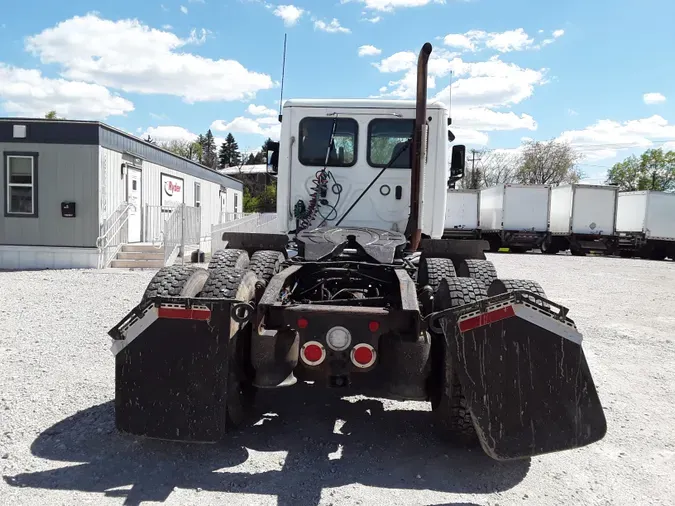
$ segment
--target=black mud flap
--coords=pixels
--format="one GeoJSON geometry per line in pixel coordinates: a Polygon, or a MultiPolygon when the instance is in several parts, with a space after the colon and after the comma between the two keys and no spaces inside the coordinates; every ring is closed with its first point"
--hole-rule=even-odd
{"type": "Polygon", "coordinates": [[[603,438],[606,432],[606,420],[581,344],[581,335],[563,307],[529,292],[512,292],[444,312],[435,316],[451,346],[454,364],[482,447],[489,456],[497,460],[518,459],[585,446],[603,438]]]}
{"type": "Polygon", "coordinates": [[[135,435],[170,440],[204,442],[214,442],[222,439],[226,431],[226,400],[230,335],[252,315],[253,309],[247,304],[231,300],[172,298],[157,298],[137,307],[108,333],[113,338],[112,351],[115,357],[115,419],[118,430],[135,435]]]}

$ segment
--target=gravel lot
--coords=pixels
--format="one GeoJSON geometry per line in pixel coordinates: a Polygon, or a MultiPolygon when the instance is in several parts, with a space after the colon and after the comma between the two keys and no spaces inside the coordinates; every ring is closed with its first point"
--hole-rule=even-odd
{"type": "Polygon", "coordinates": [[[116,434],[113,425],[114,369],[106,331],[137,303],[152,273],[123,271],[56,271],[0,273],[0,504],[12,504],[171,504],[344,505],[361,504],[400,505],[623,504],[674,504],[675,494],[675,263],[605,258],[499,254],[491,256],[502,278],[532,278],[542,283],[549,297],[571,308],[570,314],[585,336],[585,350],[608,418],[608,434],[602,442],[585,448],[512,463],[496,463],[478,452],[449,448],[433,433],[425,403],[401,403],[356,397],[341,398],[324,391],[293,389],[263,393],[259,400],[259,421],[238,432],[229,442],[219,445],[186,445],[137,440],[116,434]]]}

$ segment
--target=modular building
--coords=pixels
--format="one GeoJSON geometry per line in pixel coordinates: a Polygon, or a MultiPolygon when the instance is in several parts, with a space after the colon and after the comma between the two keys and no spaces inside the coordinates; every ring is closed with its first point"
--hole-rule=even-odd
{"type": "Polygon", "coordinates": [[[0,194],[0,269],[85,268],[115,266],[115,258],[134,259],[133,245],[152,244],[151,248],[162,249],[167,238],[162,225],[176,207],[189,208],[198,219],[199,237],[209,237],[212,225],[219,223],[223,213],[243,212],[243,187],[240,181],[165,150],[156,145],[100,122],[12,118],[0,118],[0,152],[2,156],[3,190],[0,194]],[[113,256],[102,260],[103,249],[113,241],[113,256]],[[124,244],[114,243],[122,238],[124,244]]]}

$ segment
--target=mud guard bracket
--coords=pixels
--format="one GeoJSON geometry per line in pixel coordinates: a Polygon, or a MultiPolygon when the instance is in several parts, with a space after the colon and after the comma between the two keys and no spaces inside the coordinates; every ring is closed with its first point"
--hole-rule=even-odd
{"type": "Polygon", "coordinates": [[[497,460],[517,459],[585,446],[603,438],[606,432],[606,420],[581,344],[581,335],[560,306],[529,292],[512,292],[429,316],[430,328],[437,320],[448,342],[454,365],[482,447],[489,456],[497,460]]]}
{"type": "Polygon", "coordinates": [[[241,249],[246,251],[250,255],[256,251],[265,250],[278,251],[282,253],[288,258],[287,248],[289,241],[289,237],[283,234],[248,233],[240,232],[223,232],[222,239],[225,243],[225,247],[231,249],[241,249]]]}
{"type": "Polygon", "coordinates": [[[457,270],[459,266],[462,260],[471,259],[485,260],[486,258],[484,251],[489,250],[489,242],[482,240],[439,239],[422,239],[420,249],[422,253],[422,257],[429,258],[446,258],[451,259],[457,270]]]}

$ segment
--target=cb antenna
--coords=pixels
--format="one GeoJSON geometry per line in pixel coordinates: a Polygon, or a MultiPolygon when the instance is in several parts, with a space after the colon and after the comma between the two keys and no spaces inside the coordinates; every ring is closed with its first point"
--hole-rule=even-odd
{"type": "Polygon", "coordinates": [[[284,90],[285,70],[286,60],[287,38],[287,34],[285,34],[284,37],[283,53],[282,70],[281,86],[279,106],[279,114],[278,119],[281,124],[282,118],[282,114],[283,94],[284,90]]]}
{"type": "Polygon", "coordinates": [[[452,123],[452,98],[453,72],[451,69],[450,74],[449,96],[449,108],[448,125],[449,127],[452,123]]]}

